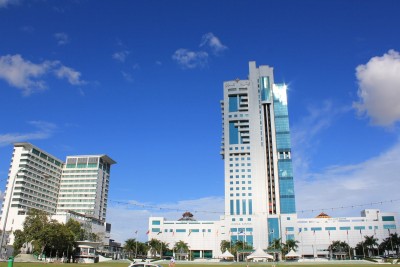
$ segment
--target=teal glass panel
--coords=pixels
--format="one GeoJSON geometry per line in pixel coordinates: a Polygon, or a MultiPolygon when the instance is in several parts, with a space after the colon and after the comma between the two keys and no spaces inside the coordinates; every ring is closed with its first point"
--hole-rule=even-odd
{"type": "Polygon", "coordinates": [[[322,228],[320,227],[311,227],[311,231],[322,231],[322,228]]]}
{"type": "Polygon", "coordinates": [[[276,135],[276,139],[277,149],[290,149],[291,147],[290,133],[284,132],[286,133],[277,133],[276,135]]]}
{"type": "Polygon", "coordinates": [[[336,227],[325,227],[325,230],[329,231],[333,231],[336,230],[336,227]]]}
{"type": "Polygon", "coordinates": [[[292,164],[291,160],[286,160],[284,161],[278,160],[278,167],[279,177],[293,177],[293,171],[292,164]]]}
{"type": "Polygon", "coordinates": [[[395,221],[395,220],[394,216],[382,216],[382,221],[395,221]]]}
{"type": "Polygon", "coordinates": [[[156,221],[152,221],[152,225],[160,225],[161,224],[159,220],[154,220],[156,221]]]}
{"type": "Polygon", "coordinates": [[[246,215],[247,211],[246,210],[246,200],[242,200],[242,211],[243,213],[241,214],[246,215]]]}
{"type": "Polygon", "coordinates": [[[383,229],[396,229],[396,225],[383,225],[383,229]]]}
{"type": "Polygon", "coordinates": [[[234,122],[229,122],[229,143],[232,144],[239,144],[239,136],[238,127],[236,127],[234,122]]]}
{"type": "Polygon", "coordinates": [[[237,112],[238,110],[238,96],[234,95],[236,96],[229,96],[229,112],[237,112]]]}
{"type": "Polygon", "coordinates": [[[289,132],[289,122],[288,117],[275,117],[275,124],[276,132],[289,132]]]}
{"type": "Polygon", "coordinates": [[[271,101],[271,96],[270,81],[268,76],[264,76],[266,77],[262,77],[258,80],[260,81],[261,95],[261,99],[264,101],[271,101]]]}
{"type": "Polygon", "coordinates": [[[158,233],[162,231],[161,230],[160,228],[152,228],[152,230],[150,230],[154,233],[158,233]]]}
{"type": "Polygon", "coordinates": [[[230,200],[230,215],[234,215],[234,201],[232,200],[230,200]]]}
{"type": "Polygon", "coordinates": [[[279,229],[280,229],[279,225],[279,221],[278,218],[269,218],[267,219],[268,225],[268,235],[269,245],[271,245],[273,241],[273,240],[281,238],[280,237],[280,233],[279,229]]]}
{"type": "Polygon", "coordinates": [[[239,215],[240,213],[240,200],[236,200],[236,214],[239,215]]]}
{"type": "Polygon", "coordinates": [[[254,243],[253,239],[253,235],[249,235],[247,236],[246,237],[246,243],[252,246],[253,246],[253,241],[254,243]]]}
{"type": "Polygon", "coordinates": [[[343,226],[345,227],[341,227],[338,229],[343,230],[351,230],[351,227],[347,226],[343,226]]]}
{"type": "Polygon", "coordinates": [[[250,200],[252,199],[248,200],[249,206],[248,204],[249,208],[249,215],[252,215],[252,200],[250,200]]]}

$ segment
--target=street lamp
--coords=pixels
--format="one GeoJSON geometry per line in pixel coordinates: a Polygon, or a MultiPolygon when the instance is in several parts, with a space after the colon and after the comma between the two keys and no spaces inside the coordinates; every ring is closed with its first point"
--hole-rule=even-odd
{"type": "MultiPolygon", "coordinates": [[[[7,221],[10,207],[11,207],[12,197],[16,181],[18,173],[26,168],[19,168],[13,178],[12,186],[11,187],[8,202],[7,208],[4,219],[3,217],[3,226],[0,243],[1,254],[3,254],[3,245],[5,234],[7,221]]],[[[5,245],[5,247],[5,252],[7,249],[5,245]]]]}

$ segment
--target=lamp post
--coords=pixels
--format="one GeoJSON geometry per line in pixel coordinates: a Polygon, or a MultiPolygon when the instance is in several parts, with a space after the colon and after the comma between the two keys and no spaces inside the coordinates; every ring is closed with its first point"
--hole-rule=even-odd
{"type": "MultiPolygon", "coordinates": [[[[12,197],[16,181],[17,177],[19,172],[25,169],[26,168],[19,168],[13,178],[12,185],[10,191],[7,208],[4,219],[3,217],[2,219],[3,221],[3,226],[0,243],[1,255],[3,255],[3,245],[5,234],[7,221],[10,207],[11,207],[12,197]]],[[[7,250],[7,249],[5,245],[5,250],[7,250]]]]}

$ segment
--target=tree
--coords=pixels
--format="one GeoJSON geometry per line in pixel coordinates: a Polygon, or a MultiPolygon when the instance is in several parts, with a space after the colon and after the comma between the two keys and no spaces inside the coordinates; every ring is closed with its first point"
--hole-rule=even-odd
{"type": "MultiPolygon", "coordinates": [[[[331,245],[330,245],[328,249],[333,253],[344,253],[349,254],[350,252],[350,246],[346,243],[348,242],[342,241],[333,241],[331,245]]],[[[351,255],[348,256],[351,257],[351,255]]]]}
{"type": "Polygon", "coordinates": [[[282,243],[280,238],[278,239],[276,239],[272,240],[271,244],[268,248],[268,249],[281,250],[282,250],[282,243]]]}
{"type": "MultiPolygon", "coordinates": [[[[222,240],[220,244],[220,248],[222,253],[223,253],[227,250],[230,250],[231,248],[231,242],[227,240],[222,240]]],[[[232,253],[231,250],[230,252],[232,253]]]]}
{"type": "Polygon", "coordinates": [[[179,255],[178,258],[179,259],[185,258],[189,253],[189,248],[188,244],[181,240],[177,242],[176,242],[173,248],[174,251],[179,255]],[[187,255],[182,255],[182,254],[186,254],[187,255]]]}
{"type": "Polygon", "coordinates": [[[31,243],[33,247],[33,252],[35,252],[49,256],[61,255],[66,252],[69,254],[74,246],[75,237],[74,233],[67,225],[60,223],[55,220],[50,220],[48,214],[43,211],[31,209],[28,212],[24,222],[22,231],[15,231],[16,241],[14,244],[15,253],[17,253],[25,243],[31,243]]]}
{"type": "Polygon", "coordinates": [[[14,251],[14,256],[15,256],[20,253],[20,249],[26,242],[25,236],[23,232],[24,231],[19,230],[15,230],[17,231],[14,231],[14,245],[13,243],[14,251]]]}
{"type": "Polygon", "coordinates": [[[67,223],[66,222],[66,227],[73,233],[74,237],[74,241],[83,240],[85,235],[85,232],[83,228],[82,227],[81,223],[76,220],[72,219],[69,219],[67,223]]]}
{"type": "Polygon", "coordinates": [[[157,239],[153,238],[149,241],[148,242],[149,250],[152,257],[155,257],[157,253],[158,248],[161,248],[161,242],[157,239]]]}
{"type": "Polygon", "coordinates": [[[288,241],[287,239],[285,246],[287,247],[288,251],[292,250],[293,249],[295,251],[297,251],[299,241],[291,239],[289,239],[288,241]]]}
{"type": "Polygon", "coordinates": [[[189,247],[188,244],[181,240],[177,242],[176,242],[173,248],[174,251],[182,251],[187,252],[189,251],[189,247]]]}
{"type": "Polygon", "coordinates": [[[364,239],[364,244],[368,249],[368,257],[373,256],[373,251],[375,246],[378,246],[378,242],[377,244],[378,239],[376,238],[372,235],[373,236],[364,236],[365,240],[364,239]]]}
{"type": "MultiPolygon", "coordinates": [[[[135,238],[130,238],[125,241],[124,248],[129,254],[130,257],[132,252],[133,253],[135,252],[137,248],[136,243],[137,245],[137,242],[135,238]]],[[[136,253],[135,256],[136,258],[136,253]]]]}

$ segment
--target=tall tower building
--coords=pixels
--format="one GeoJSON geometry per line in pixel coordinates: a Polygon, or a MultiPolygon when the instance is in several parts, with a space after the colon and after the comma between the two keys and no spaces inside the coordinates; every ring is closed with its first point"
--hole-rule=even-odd
{"type": "Polygon", "coordinates": [[[117,163],[106,155],[68,156],[66,163],[30,143],[15,143],[4,197],[2,204],[0,224],[1,230],[8,234],[6,239],[1,234],[0,247],[5,244],[12,245],[13,239],[13,231],[21,229],[28,210],[32,208],[45,211],[54,218],[65,223],[70,218],[81,219],[94,225],[96,232],[106,231],[105,226],[111,165],[117,163]]]}
{"type": "Polygon", "coordinates": [[[111,165],[115,163],[112,159],[105,155],[92,155],[90,156],[68,156],[67,161],[62,170],[62,177],[60,183],[60,187],[57,208],[57,213],[72,211],[83,214],[89,215],[99,220],[105,220],[106,218],[107,203],[109,187],[111,165]]]}
{"type": "Polygon", "coordinates": [[[249,62],[249,76],[247,80],[236,80],[224,82],[224,98],[221,103],[223,123],[222,156],[225,162],[225,217],[232,241],[241,240],[251,244],[255,247],[267,248],[273,239],[281,237],[285,240],[294,238],[294,229],[296,218],[295,199],[292,166],[290,134],[287,103],[287,86],[283,84],[274,84],[273,68],[266,66],[256,67],[256,62],[249,62]],[[280,233],[281,229],[285,229],[285,236],[280,233]]]}

